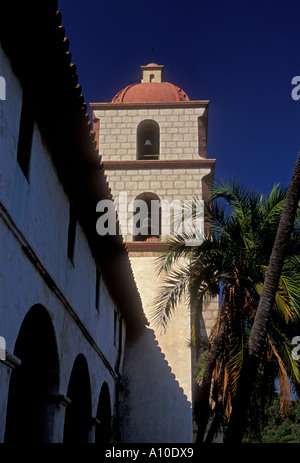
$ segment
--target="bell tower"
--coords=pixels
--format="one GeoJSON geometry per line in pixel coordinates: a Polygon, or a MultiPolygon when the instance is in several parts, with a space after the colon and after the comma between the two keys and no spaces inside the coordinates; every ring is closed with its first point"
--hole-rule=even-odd
{"type": "MultiPolygon", "coordinates": [[[[141,67],[141,82],[124,87],[109,103],[94,103],[90,104],[94,120],[94,127],[99,150],[118,211],[124,238],[126,242],[138,289],[141,295],[144,310],[149,319],[159,284],[155,266],[156,259],[164,248],[167,238],[175,231],[170,228],[172,208],[164,208],[163,204],[173,205],[180,201],[196,197],[203,200],[213,182],[215,160],[206,158],[207,121],[209,101],[190,100],[185,91],[173,84],[163,80],[164,66],[153,63],[141,67]]],[[[157,341],[175,377],[187,398],[192,403],[194,368],[191,350],[187,345],[190,338],[190,314],[186,304],[182,304],[175,312],[165,332],[159,329],[155,331],[157,341]]],[[[218,301],[213,300],[205,307],[203,328],[209,336],[218,301]]],[[[201,228],[205,226],[203,218],[201,228]]]]}

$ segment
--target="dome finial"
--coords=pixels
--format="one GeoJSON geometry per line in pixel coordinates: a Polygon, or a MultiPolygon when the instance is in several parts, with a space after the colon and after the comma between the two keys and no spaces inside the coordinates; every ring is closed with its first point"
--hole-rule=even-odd
{"type": "Polygon", "coordinates": [[[142,75],[142,79],[141,82],[144,83],[154,82],[158,83],[162,82],[163,78],[163,65],[158,65],[152,61],[153,62],[145,66],[141,66],[142,75]]]}
{"type": "Polygon", "coordinates": [[[141,67],[141,72],[142,76],[141,83],[133,83],[124,88],[113,98],[112,103],[137,103],[170,102],[189,101],[187,94],[180,88],[168,82],[163,82],[163,76],[164,66],[152,62],[141,67]]]}

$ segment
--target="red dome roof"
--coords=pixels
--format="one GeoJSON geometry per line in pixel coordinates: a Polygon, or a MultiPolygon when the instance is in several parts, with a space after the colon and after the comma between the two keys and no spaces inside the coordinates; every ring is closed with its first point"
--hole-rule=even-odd
{"type": "Polygon", "coordinates": [[[144,103],[153,102],[160,102],[183,101],[189,101],[189,99],[185,92],[180,88],[168,82],[148,82],[144,83],[140,83],[132,84],[123,89],[113,98],[112,102],[115,103],[135,103],[146,102],[144,103]]]}

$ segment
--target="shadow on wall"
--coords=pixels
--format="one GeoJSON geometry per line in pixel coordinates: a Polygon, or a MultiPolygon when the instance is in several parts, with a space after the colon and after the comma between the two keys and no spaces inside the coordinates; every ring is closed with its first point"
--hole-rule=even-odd
{"type": "Polygon", "coordinates": [[[132,339],[127,341],[125,352],[125,360],[123,374],[124,388],[120,405],[120,426],[121,442],[148,443],[189,443],[193,442],[192,407],[170,368],[155,338],[154,330],[145,327],[143,334],[137,339],[132,339]]]}

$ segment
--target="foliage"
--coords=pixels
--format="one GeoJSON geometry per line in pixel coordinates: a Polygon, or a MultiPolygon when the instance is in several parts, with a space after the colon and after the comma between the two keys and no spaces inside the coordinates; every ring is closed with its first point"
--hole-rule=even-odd
{"type": "Polygon", "coordinates": [[[263,424],[255,434],[249,430],[244,434],[243,443],[300,443],[300,404],[298,400],[291,401],[289,411],[286,417],[283,417],[281,412],[280,401],[278,397],[276,397],[271,403],[269,407],[266,407],[265,419],[263,420],[263,424]]]}
{"type": "MultiPolygon", "coordinates": [[[[232,184],[224,183],[214,187],[206,212],[206,218],[210,225],[209,231],[196,246],[186,246],[186,240],[194,238],[186,235],[171,237],[168,248],[158,261],[158,268],[164,279],[156,301],[156,308],[152,320],[165,328],[179,301],[188,295],[192,318],[192,342],[201,366],[198,377],[199,384],[208,378],[211,383],[210,403],[214,409],[214,416],[221,422],[223,416],[229,419],[240,373],[264,280],[265,275],[286,196],[287,191],[276,184],[267,198],[250,191],[233,181],[232,184]],[[205,348],[206,340],[201,337],[200,325],[204,300],[208,296],[220,295],[220,305],[217,319],[209,339],[209,349],[205,348]],[[204,367],[200,357],[206,351],[207,359],[204,367]],[[213,349],[214,343],[218,343],[218,349],[213,349]]],[[[295,328],[300,318],[300,240],[299,217],[297,216],[287,255],[282,272],[271,319],[266,336],[264,349],[255,380],[255,384],[251,397],[251,413],[248,417],[248,426],[255,430],[261,421],[266,399],[274,395],[276,378],[279,378],[280,401],[282,413],[286,415],[291,395],[291,384],[298,384],[300,380],[299,364],[291,357],[291,340],[295,334],[295,328]]]]}

